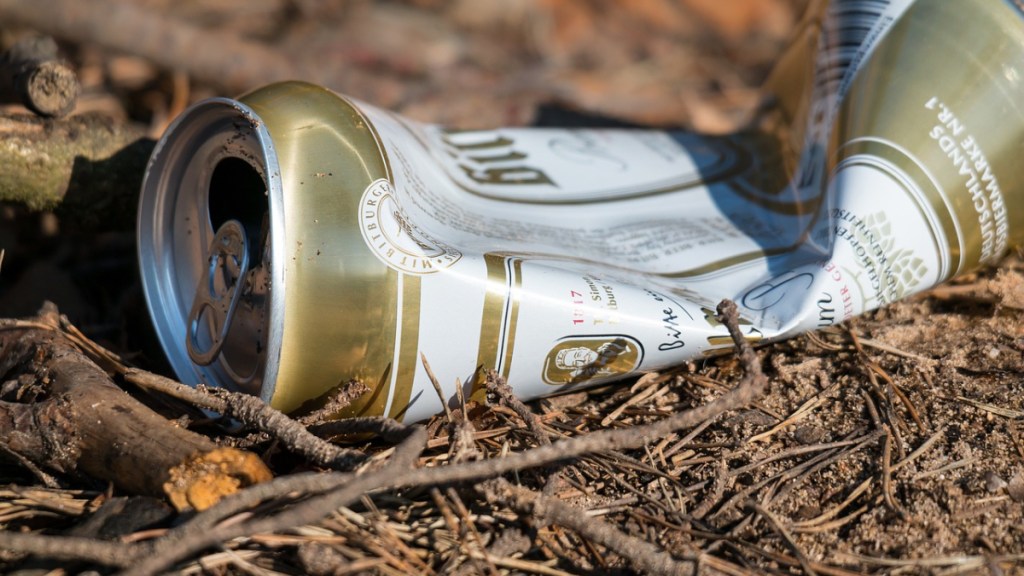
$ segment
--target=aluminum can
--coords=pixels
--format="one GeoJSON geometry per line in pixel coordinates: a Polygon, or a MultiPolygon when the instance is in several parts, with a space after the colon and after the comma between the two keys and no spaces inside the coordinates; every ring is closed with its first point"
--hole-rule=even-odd
{"type": "Polygon", "coordinates": [[[417,421],[442,409],[421,361],[427,358],[449,398],[459,385],[478,395],[484,369],[500,372],[525,399],[668,367],[733,349],[726,330],[714,317],[715,302],[728,297],[738,302],[748,340],[770,341],[834,324],[997,260],[1024,237],[1024,185],[1016,165],[1024,144],[1024,13],[1013,1],[861,0],[814,3],[765,88],[774,100],[749,129],[725,137],[643,130],[504,129],[461,131],[421,124],[303,82],[274,84],[236,99],[216,98],[197,104],[177,119],[158,144],[145,177],[139,212],[139,254],[145,292],[163,347],[180,379],[251,392],[285,412],[314,404],[354,378],[372,389],[337,416],[374,415],[417,421]]]}

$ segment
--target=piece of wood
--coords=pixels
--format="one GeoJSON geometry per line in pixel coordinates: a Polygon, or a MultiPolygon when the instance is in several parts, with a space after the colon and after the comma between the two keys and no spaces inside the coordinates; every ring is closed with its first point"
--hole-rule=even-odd
{"type": "MultiPolygon", "coordinates": [[[[0,333],[0,446],[43,469],[65,475],[82,475],[110,482],[127,493],[167,498],[178,510],[209,507],[224,496],[252,484],[269,480],[273,475],[256,454],[218,446],[206,437],[176,426],[120,389],[105,372],[88,359],[56,329],[7,326],[0,333]]],[[[54,310],[36,319],[35,323],[56,327],[54,310]]]]}
{"type": "Polygon", "coordinates": [[[0,0],[0,19],[19,23],[65,39],[81,42],[96,42],[106,47],[145,57],[166,68],[185,71],[195,77],[235,91],[249,90],[271,81],[298,78],[323,83],[322,62],[295,60],[258,43],[219,31],[211,31],[140,4],[110,0],[0,0]]]}
{"type": "Polygon", "coordinates": [[[80,89],[80,85],[76,74],[66,63],[59,59],[57,45],[53,38],[46,36],[30,36],[19,41],[0,56],[0,102],[20,103],[37,114],[48,117],[62,117],[73,111],[80,89]]]}
{"type": "Polygon", "coordinates": [[[34,210],[60,209],[60,214],[87,228],[128,229],[134,225],[138,194],[149,156],[155,144],[140,126],[115,121],[108,117],[94,114],[74,116],[66,119],[47,119],[29,115],[0,115],[0,201],[20,203],[34,210]]]}

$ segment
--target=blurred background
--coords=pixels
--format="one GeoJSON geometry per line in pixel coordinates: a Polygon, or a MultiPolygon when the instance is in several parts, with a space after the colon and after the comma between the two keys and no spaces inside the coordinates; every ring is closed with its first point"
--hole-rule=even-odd
{"type": "MultiPolygon", "coordinates": [[[[119,0],[0,0],[0,51],[31,35],[50,35],[57,41],[60,54],[77,73],[82,88],[72,115],[100,114],[157,138],[171,120],[192,102],[214,95],[234,96],[277,79],[305,79],[419,120],[467,128],[506,125],[641,125],[720,133],[741,127],[759,102],[758,89],[808,0],[119,0]]],[[[100,212],[86,224],[60,211],[38,212],[10,202],[0,204],[0,317],[33,315],[45,298],[51,300],[89,335],[122,351],[137,350],[147,321],[136,279],[134,232],[124,219],[106,221],[100,212]]],[[[3,104],[0,113],[8,116],[28,113],[19,104],[3,104]]],[[[135,182],[140,174],[124,174],[125,182],[135,182]]]]}

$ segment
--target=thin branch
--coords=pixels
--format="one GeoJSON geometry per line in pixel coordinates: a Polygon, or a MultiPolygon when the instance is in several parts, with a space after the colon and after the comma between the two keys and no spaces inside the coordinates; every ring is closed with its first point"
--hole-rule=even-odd
{"type": "Polygon", "coordinates": [[[21,533],[8,530],[0,530],[0,548],[6,551],[26,553],[58,559],[86,561],[109,566],[126,567],[136,560],[140,551],[140,546],[111,542],[90,538],[62,536],[51,536],[34,533],[21,533]]]}
{"type": "Polygon", "coordinates": [[[811,563],[804,553],[800,548],[791,534],[773,514],[765,508],[753,501],[750,506],[763,518],[764,518],[771,528],[779,534],[788,547],[792,550],[805,574],[812,576],[816,576],[816,571],[812,568],[811,563]]]}
{"type": "Polygon", "coordinates": [[[291,450],[307,458],[313,463],[338,470],[348,470],[367,458],[361,452],[333,445],[312,434],[297,422],[253,396],[223,390],[200,387],[195,389],[161,376],[137,369],[127,369],[125,373],[126,380],[148,389],[160,391],[189,402],[198,407],[214,411],[270,434],[291,450]]]}
{"type": "Polygon", "coordinates": [[[494,503],[509,504],[512,508],[544,520],[570,528],[585,538],[609,549],[628,561],[639,572],[649,574],[694,574],[696,558],[689,558],[681,562],[660,547],[645,540],[631,536],[619,530],[604,520],[588,515],[585,511],[566,504],[556,498],[541,495],[521,486],[515,486],[502,479],[498,479],[497,490],[488,494],[488,499],[494,503]]]}
{"type": "Polygon", "coordinates": [[[487,372],[485,383],[487,392],[496,396],[500,404],[504,405],[512,409],[523,420],[534,437],[540,445],[546,445],[552,443],[540,417],[516,396],[506,381],[502,376],[492,370],[487,372]]]}
{"type": "Polygon", "coordinates": [[[352,380],[337,387],[330,392],[322,406],[311,412],[295,419],[302,425],[307,427],[333,418],[358,398],[371,390],[367,385],[357,380],[352,380]]]}
{"type": "Polygon", "coordinates": [[[407,438],[411,431],[411,427],[391,418],[369,416],[371,417],[354,417],[318,423],[308,427],[309,432],[321,438],[344,435],[359,434],[372,434],[376,438],[393,443],[397,443],[407,438]]]}
{"type": "Polygon", "coordinates": [[[428,378],[436,392],[444,410],[447,420],[451,422],[451,410],[448,405],[447,400],[444,395],[443,390],[439,381],[433,372],[425,354],[421,353],[421,362],[427,374],[428,378]]]}

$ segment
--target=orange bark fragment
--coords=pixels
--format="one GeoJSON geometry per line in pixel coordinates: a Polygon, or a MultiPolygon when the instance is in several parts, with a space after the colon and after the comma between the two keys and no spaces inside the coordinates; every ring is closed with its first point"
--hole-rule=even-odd
{"type": "Polygon", "coordinates": [[[268,481],[274,476],[260,458],[254,454],[231,448],[218,448],[212,451],[199,454],[169,471],[169,479],[163,486],[166,495],[171,503],[179,512],[187,509],[204,510],[212,506],[225,497],[251,485],[268,481]]]}

